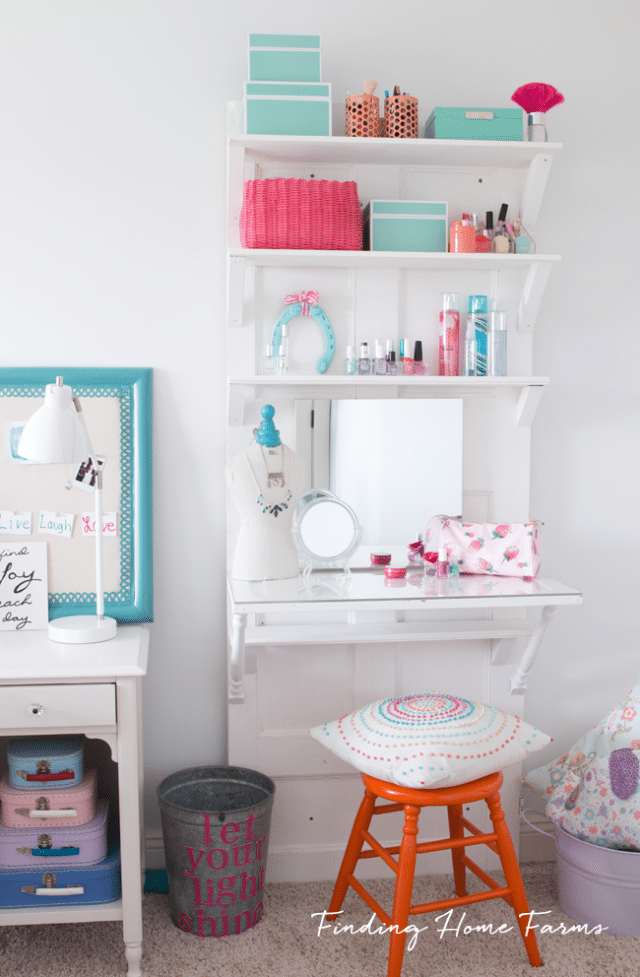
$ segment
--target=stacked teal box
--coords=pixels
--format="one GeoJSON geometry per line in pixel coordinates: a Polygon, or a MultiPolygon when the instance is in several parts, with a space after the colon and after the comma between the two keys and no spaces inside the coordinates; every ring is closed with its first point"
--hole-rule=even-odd
{"type": "Polygon", "coordinates": [[[244,86],[244,124],[246,133],[264,135],[323,136],[331,135],[331,84],[321,82],[321,62],[320,39],[317,35],[249,34],[249,79],[244,86]]]}
{"type": "Polygon", "coordinates": [[[476,140],[523,141],[524,126],[522,109],[513,106],[508,108],[476,108],[454,107],[436,107],[426,121],[425,138],[476,140]]]}
{"type": "Polygon", "coordinates": [[[447,202],[431,201],[371,200],[363,209],[363,223],[364,249],[374,251],[437,252],[447,252],[447,202]]]}

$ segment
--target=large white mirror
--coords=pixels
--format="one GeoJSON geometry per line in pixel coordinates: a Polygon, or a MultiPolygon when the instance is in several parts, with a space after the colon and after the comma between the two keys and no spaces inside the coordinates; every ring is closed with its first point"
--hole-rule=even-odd
{"type": "Polygon", "coordinates": [[[309,488],[329,490],[353,509],[362,528],[362,544],[377,546],[398,544],[407,545],[436,513],[457,515],[462,511],[463,408],[461,399],[368,400],[298,401],[296,405],[296,450],[309,464],[309,488]]]}

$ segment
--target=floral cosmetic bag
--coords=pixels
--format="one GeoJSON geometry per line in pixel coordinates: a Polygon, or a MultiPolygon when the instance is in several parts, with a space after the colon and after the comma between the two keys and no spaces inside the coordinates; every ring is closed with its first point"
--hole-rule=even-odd
{"type": "Polygon", "coordinates": [[[519,577],[536,577],[540,567],[540,523],[534,520],[526,523],[494,524],[464,522],[460,519],[438,514],[430,520],[425,535],[425,550],[437,551],[441,546],[445,546],[449,562],[457,564],[461,573],[482,574],[519,577]]]}

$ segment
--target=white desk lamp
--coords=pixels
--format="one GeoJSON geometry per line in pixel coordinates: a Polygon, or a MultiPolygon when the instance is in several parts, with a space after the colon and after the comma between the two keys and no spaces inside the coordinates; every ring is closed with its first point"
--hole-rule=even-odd
{"type": "MultiPolygon", "coordinates": [[[[80,463],[94,454],[79,399],[73,396],[71,387],[64,385],[62,377],[57,377],[55,384],[46,385],[44,405],[38,409],[25,425],[19,442],[18,453],[24,459],[40,463],[80,463]]],[[[74,615],[55,619],[49,622],[49,638],[59,642],[76,644],[93,643],[111,639],[116,635],[117,625],[115,619],[104,616],[104,600],[102,510],[102,471],[98,470],[94,495],[95,499],[96,547],[96,615],[74,615]]]]}

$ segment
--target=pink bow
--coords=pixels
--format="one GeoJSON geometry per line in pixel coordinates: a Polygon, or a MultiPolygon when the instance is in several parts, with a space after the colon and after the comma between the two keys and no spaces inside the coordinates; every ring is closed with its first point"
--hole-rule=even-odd
{"type": "Polygon", "coordinates": [[[301,305],[301,315],[310,315],[310,306],[314,306],[317,305],[319,298],[319,293],[316,291],[308,291],[297,294],[289,294],[284,299],[284,304],[288,305],[299,302],[301,305]]]}

